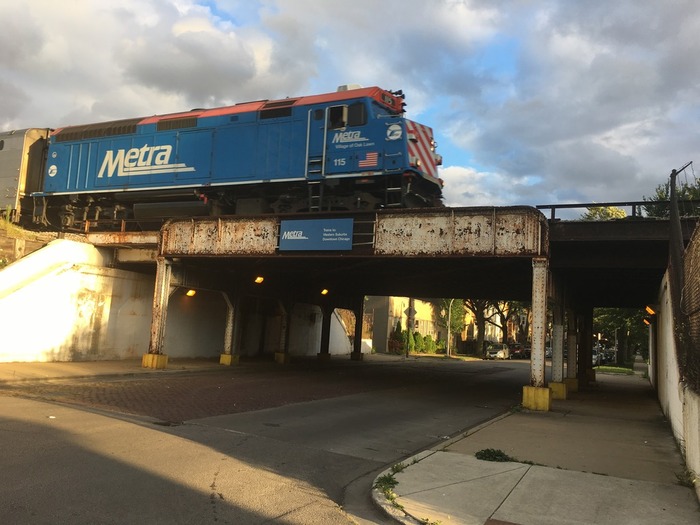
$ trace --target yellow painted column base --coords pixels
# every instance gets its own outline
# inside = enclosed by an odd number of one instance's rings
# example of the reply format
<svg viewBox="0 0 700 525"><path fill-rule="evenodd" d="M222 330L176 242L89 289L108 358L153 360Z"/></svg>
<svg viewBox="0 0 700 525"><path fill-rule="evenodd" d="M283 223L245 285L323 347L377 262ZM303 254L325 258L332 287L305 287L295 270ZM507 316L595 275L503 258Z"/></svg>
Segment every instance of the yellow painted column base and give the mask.
<svg viewBox="0 0 700 525"><path fill-rule="evenodd" d="M578 392L579 390L579 382L578 378L566 378L565 377L564 382L565 383L567 388L567 392Z"/></svg>
<svg viewBox="0 0 700 525"><path fill-rule="evenodd" d="M239 363L239 355L227 354L220 354L220 364L223 365L227 366L236 365Z"/></svg>
<svg viewBox="0 0 700 525"><path fill-rule="evenodd" d="M523 400L522 404L524 408L531 410L542 411L549 411L551 406L552 392L548 387L543 387L523 386Z"/></svg>
<svg viewBox="0 0 700 525"><path fill-rule="evenodd" d="M320 361L328 361L332 358L331 357L330 353L319 353L318 352L317 357Z"/></svg>
<svg viewBox="0 0 700 525"><path fill-rule="evenodd" d="M168 356L164 354L153 354L147 353L142 356L142 368L161 369L167 368Z"/></svg>
<svg viewBox="0 0 700 525"><path fill-rule="evenodd" d="M280 352L276 352L275 355L275 362L278 364L289 364L291 359L290 360L290 356L288 353Z"/></svg>
<svg viewBox="0 0 700 525"><path fill-rule="evenodd" d="M567 384L563 382L549 382L548 386L552 393L552 399L564 400L567 399Z"/></svg>
<svg viewBox="0 0 700 525"><path fill-rule="evenodd" d="M363 353L361 352L351 352L350 356L351 360L356 361L362 361L363 359Z"/></svg>

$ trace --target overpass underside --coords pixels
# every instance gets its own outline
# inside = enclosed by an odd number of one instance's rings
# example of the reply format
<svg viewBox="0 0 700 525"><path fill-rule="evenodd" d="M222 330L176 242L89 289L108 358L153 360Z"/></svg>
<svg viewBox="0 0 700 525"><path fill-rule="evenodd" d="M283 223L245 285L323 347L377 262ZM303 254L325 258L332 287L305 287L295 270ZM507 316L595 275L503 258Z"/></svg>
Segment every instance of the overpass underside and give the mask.
<svg viewBox="0 0 700 525"><path fill-rule="evenodd" d="M161 230L156 252L144 251L144 260L156 258L157 266L149 353L144 356L144 366L159 367L167 364L167 349L163 347L168 301L174 287L202 288L221 291L227 299L228 309L225 347L220 362L227 364L236 362L243 330L241 306L244 297L263 297L276 303L283 319L276 360L283 362L288 359L290 312L296 303L319 305L323 314L319 358L328 357L330 315L335 308L350 308L361 321L365 295L401 295L418 298L458 298L509 299L533 302L532 387L544 388L548 266L548 228L546 219L538 210L528 207L453 208L388 211L358 214L333 213L288 217L281 216L172 219ZM129 233L88 235L92 243L113 246L129 246ZM139 264L133 250L118 250L116 260L123 265ZM356 323L352 359L361 359L361 323Z"/></svg>

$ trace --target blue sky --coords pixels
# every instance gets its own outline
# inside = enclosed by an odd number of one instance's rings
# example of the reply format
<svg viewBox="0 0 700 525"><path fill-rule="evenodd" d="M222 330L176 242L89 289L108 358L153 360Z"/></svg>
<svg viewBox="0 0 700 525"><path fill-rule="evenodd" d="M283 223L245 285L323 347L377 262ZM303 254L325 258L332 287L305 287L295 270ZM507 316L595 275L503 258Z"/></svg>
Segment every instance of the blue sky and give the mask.
<svg viewBox="0 0 700 525"><path fill-rule="evenodd" d="M152 0L70 1L0 2L4 30L0 36L0 129L52 127L230 104L248 100L303 95L331 91L343 83L404 90L409 117L434 127L444 161L445 201L450 206L479 206L639 200L667 181L670 170L693 160L698 149L700 97L700 4L695 0L630 0L573 2L564 0L353 0Z"/></svg>

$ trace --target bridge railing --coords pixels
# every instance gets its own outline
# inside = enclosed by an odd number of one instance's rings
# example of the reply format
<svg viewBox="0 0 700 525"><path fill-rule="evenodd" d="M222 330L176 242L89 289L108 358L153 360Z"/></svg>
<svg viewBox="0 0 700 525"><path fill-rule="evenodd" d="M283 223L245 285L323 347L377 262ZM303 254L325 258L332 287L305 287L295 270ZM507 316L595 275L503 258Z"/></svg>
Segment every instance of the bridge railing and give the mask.
<svg viewBox="0 0 700 525"><path fill-rule="evenodd" d="M549 204L536 206L537 210L550 210L549 220L558 220L556 216L557 210L574 209L581 209L615 207L630 211L628 216L633 217L644 217L649 215L644 213L647 208L656 208L656 212L652 216L668 218L670 211L670 200L643 200L641 201L627 201L605 202L581 203ZM698 215L698 207L700 204L700 200L679 200L678 202L682 215Z"/></svg>

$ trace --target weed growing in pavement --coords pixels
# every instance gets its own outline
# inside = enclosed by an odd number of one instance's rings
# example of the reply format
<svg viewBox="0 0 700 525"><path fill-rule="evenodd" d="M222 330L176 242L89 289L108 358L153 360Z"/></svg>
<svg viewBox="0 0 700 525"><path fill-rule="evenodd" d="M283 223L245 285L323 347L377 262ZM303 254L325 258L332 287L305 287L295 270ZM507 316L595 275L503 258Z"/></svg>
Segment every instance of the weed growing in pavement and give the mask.
<svg viewBox="0 0 700 525"><path fill-rule="evenodd" d="M683 473L674 473L677 479L679 484L685 487L693 489L696 483L700 480L694 472L686 467Z"/></svg>
<svg viewBox="0 0 700 525"><path fill-rule="evenodd" d="M488 448L476 452L475 457L480 460L496 462L517 462L517 460L507 455L506 453L499 449Z"/></svg>
<svg viewBox="0 0 700 525"><path fill-rule="evenodd" d="M438 520L430 520L430 518L422 518L421 520L420 518L420 523L424 525L441 525L442 522Z"/></svg>
<svg viewBox="0 0 700 525"><path fill-rule="evenodd" d="M403 511L403 506L396 501L397 496L393 489L399 484L392 472L378 477L375 481L373 488L379 490L390 503L395 507Z"/></svg>
<svg viewBox="0 0 700 525"><path fill-rule="evenodd" d="M403 463L399 463L397 464L396 464L391 467L391 471L393 474L401 472L408 466Z"/></svg>
<svg viewBox="0 0 700 525"><path fill-rule="evenodd" d="M487 448L479 451L475 453L475 457L480 460L496 462L516 462L536 466L544 466L544 465L527 460L520 460L508 455L500 449Z"/></svg>

